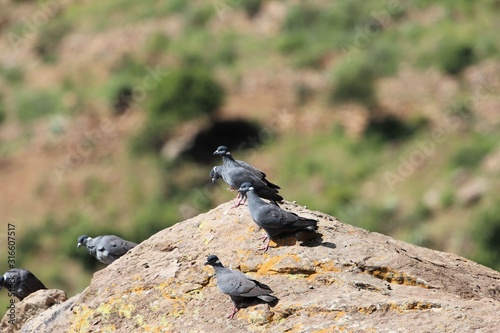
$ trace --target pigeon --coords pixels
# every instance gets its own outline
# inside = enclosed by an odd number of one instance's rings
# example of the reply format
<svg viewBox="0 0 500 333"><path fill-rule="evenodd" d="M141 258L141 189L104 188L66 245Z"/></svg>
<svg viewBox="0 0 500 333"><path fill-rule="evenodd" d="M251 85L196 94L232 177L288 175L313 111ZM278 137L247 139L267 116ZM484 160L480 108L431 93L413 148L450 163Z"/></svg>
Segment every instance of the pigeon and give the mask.
<svg viewBox="0 0 500 333"><path fill-rule="evenodd" d="M23 269L19 268L15 268L6 272L4 275L0 277L0 289L5 286L9 291L9 293L17 297L21 301L29 295L41 289L47 289L41 281L36 278L30 271Z"/></svg>
<svg viewBox="0 0 500 333"><path fill-rule="evenodd" d="M78 242L77 246L78 248L83 245L85 246L90 254L95 257L101 262L107 265L111 264L113 262L120 257L127 253L130 249L134 248L137 244L123 239L117 236L113 235L107 235L99 236L95 238L90 237L86 235L83 235L78 238Z"/></svg>
<svg viewBox="0 0 500 333"><path fill-rule="evenodd" d="M233 158L226 146L219 146L213 154L222 156L223 165L214 167L210 173L213 182L219 178L223 178L226 183L228 183L231 188L236 190L245 182L251 182L259 196L272 201L276 203L283 200L283 197L278 194L279 186L268 181L264 173L244 161L238 161ZM241 198L233 207L237 207L244 202L246 198L238 193L237 199Z"/></svg>
<svg viewBox="0 0 500 333"><path fill-rule="evenodd" d="M262 239L268 243L260 250L268 251L270 240L280 235L299 232L304 230L313 232L318 229L317 225L318 221L313 219L309 219L301 217L294 213L285 210L275 205L265 202L259 197L251 183L245 181L237 191L248 198L248 204L251 216L255 223L266 231L267 235Z"/></svg>
<svg viewBox="0 0 500 333"><path fill-rule="evenodd" d="M205 264L213 266L216 274L218 288L225 294L229 295L234 305L232 311L228 317L228 318L232 319L236 313L240 308L244 308L261 303L267 303L273 306L277 304L278 298L273 295L271 295L273 292L270 287L252 278L237 270L234 270L224 267L219 258L215 255L209 255Z"/></svg>
<svg viewBox="0 0 500 333"><path fill-rule="evenodd" d="M222 166L214 166L211 170L209 176L210 174L210 176L212 183L214 183L220 178L222 178L221 171Z"/></svg>

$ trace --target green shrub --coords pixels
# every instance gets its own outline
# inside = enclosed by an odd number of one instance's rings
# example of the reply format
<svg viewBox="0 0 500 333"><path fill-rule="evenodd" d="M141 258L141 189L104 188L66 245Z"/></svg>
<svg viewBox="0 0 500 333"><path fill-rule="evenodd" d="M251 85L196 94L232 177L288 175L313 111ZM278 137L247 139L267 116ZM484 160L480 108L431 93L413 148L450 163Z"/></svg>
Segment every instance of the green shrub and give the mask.
<svg viewBox="0 0 500 333"><path fill-rule="evenodd" d="M145 44L144 48L149 55L159 55L166 51L168 48L171 42L170 38L165 34L162 32L157 31L150 36L149 36Z"/></svg>
<svg viewBox="0 0 500 333"><path fill-rule="evenodd" d="M472 43L465 41L457 40L446 36L439 44L439 46L434 56L440 69L446 73L453 75L459 74L461 72L475 61L475 52Z"/></svg>
<svg viewBox="0 0 500 333"><path fill-rule="evenodd" d="M24 72L22 68L18 67L0 67L0 72L3 77L10 83L8 84L18 84L23 82L24 80Z"/></svg>
<svg viewBox="0 0 500 333"><path fill-rule="evenodd" d="M243 0L245 1L240 1L240 5L244 10L247 16L247 17L252 18L256 16L259 12L262 6L262 4L263 0Z"/></svg>
<svg viewBox="0 0 500 333"><path fill-rule="evenodd" d="M205 115L210 115L218 109L223 101L224 93L221 87L207 70L193 66L186 66L180 69L172 71L159 82L157 87L149 92L146 103L147 105L148 119L144 128L134 140L132 144L133 150L137 152L144 151L155 151L165 142L169 129L177 123Z"/></svg>
<svg viewBox="0 0 500 333"><path fill-rule="evenodd" d="M374 68L361 57L357 57L356 59L350 59L346 60L336 68L333 74L334 88L330 96L330 99L332 103L355 101L371 107L376 104L374 90L374 86L375 72Z"/></svg>
<svg viewBox="0 0 500 333"><path fill-rule="evenodd" d="M0 95L0 125L4 122L6 118L5 105L3 101L2 95Z"/></svg>
<svg viewBox="0 0 500 333"><path fill-rule="evenodd" d="M134 218L131 241L141 242L159 231L171 226L179 220L177 202L166 202L160 198L151 199L146 205L141 206Z"/></svg>
<svg viewBox="0 0 500 333"><path fill-rule="evenodd" d="M136 154L156 152L160 151L168 136L168 130L172 124L167 120L156 121L152 120L147 120L145 124L139 132L139 133L135 135L131 141L131 151Z"/></svg>
<svg viewBox="0 0 500 333"><path fill-rule="evenodd" d="M474 219L473 230L473 238L475 242L475 246L476 250L473 259L478 262L497 270L500 270L500 263L498 259L500 256L500 209L498 205L491 208L479 212Z"/></svg>
<svg viewBox="0 0 500 333"><path fill-rule="evenodd" d="M395 142L405 140L410 138L419 131L425 128L428 122L425 118L419 118L413 121L404 121L392 115L387 115L385 116L375 116L370 118L364 133L365 137L371 140L380 140L383 142Z"/></svg>
<svg viewBox="0 0 500 333"><path fill-rule="evenodd" d="M18 119L24 121L29 121L51 114L57 113L62 111L62 104L60 99L61 97L57 92L53 91L31 90L21 90L16 97L16 106Z"/></svg>
<svg viewBox="0 0 500 333"><path fill-rule="evenodd" d="M210 20L214 14L215 12L212 6L210 5L204 5L206 6L197 7L188 13L187 18L187 24L194 27L202 28L207 25L207 24Z"/></svg>
<svg viewBox="0 0 500 333"><path fill-rule="evenodd" d="M44 61L49 63L53 63L57 61L57 57L58 49L59 44L63 38L71 29L71 25L64 21L56 21L51 21L46 25L42 26L37 39L35 46L35 51Z"/></svg>
<svg viewBox="0 0 500 333"><path fill-rule="evenodd" d="M151 117L163 119L168 118L174 121L181 120L191 119L198 116L212 113L218 109L222 103L224 95L221 86L217 83L209 72L204 69L198 68L185 68L173 71L161 81L157 88L148 95L147 109Z"/></svg>
<svg viewBox="0 0 500 333"><path fill-rule="evenodd" d="M486 135L475 135L470 142L464 143L451 159L451 164L452 168L465 168L472 169L477 167L482 161L487 154L492 151L497 144L497 138Z"/></svg>

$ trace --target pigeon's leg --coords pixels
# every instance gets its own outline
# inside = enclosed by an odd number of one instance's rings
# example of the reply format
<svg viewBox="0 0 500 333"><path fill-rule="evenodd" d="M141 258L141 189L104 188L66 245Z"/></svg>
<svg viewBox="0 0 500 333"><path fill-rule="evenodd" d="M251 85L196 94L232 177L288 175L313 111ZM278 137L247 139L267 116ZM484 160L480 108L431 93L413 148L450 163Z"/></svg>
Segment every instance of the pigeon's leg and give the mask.
<svg viewBox="0 0 500 333"><path fill-rule="evenodd" d="M260 237L259 236L258 240L262 240L262 242L263 242L270 237L266 236L268 235L264 235Z"/></svg>
<svg viewBox="0 0 500 333"><path fill-rule="evenodd" d="M235 208L242 204L245 200L246 202L246 196L241 195L241 197L238 202L234 205L233 204L232 208ZM236 199L238 199L240 197L240 193L238 193L238 195Z"/></svg>
<svg viewBox="0 0 500 333"><path fill-rule="evenodd" d="M238 311L237 307L235 306L234 306L230 315L229 314L227 318L232 319L234 316Z"/></svg>
<svg viewBox="0 0 500 333"><path fill-rule="evenodd" d="M264 242L266 242L264 246L263 247L258 249L259 250L263 250L263 252L267 252L267 250L268 250L271 239L267 236L264 238ZM267 239L267 243L266 241Z"/></svg>

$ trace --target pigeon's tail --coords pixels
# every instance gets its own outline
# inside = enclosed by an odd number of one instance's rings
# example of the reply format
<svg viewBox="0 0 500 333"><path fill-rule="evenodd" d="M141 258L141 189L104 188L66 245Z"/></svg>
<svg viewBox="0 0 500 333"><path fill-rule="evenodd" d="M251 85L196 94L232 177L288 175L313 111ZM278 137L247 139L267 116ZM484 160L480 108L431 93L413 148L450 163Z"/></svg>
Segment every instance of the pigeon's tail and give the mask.
<svg viewBox="0 0 500 333"><path fill-rule="evenodd" d="M294 223L294 227L297 227L297 229L312 231L318 230L318 226L317 225L318 221L316 220L304 218L300 218L297 222Z"/></svg>
<svg viewBox="0 0 500 333"><path fill-rule="evenodd" d="M268 181L268 180L264 178L265 179L261 179L266 183L266 185L270 188L278 190L281 189L280 186L277 185Z"/></svg>
<svg viewBox="0 0 500 333"><path fill-rule="evenodd" d="M278 303L279 299L276 297L272 295L261 295L256 297L263 301L270 304L272 306L276 305Z"/></svg>

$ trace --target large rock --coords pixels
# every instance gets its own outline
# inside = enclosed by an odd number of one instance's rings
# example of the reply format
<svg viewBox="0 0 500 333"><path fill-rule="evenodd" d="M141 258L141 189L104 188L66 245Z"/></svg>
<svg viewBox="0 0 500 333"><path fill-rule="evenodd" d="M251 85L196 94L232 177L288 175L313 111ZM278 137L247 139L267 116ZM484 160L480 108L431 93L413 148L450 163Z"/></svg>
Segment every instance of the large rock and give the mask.
<svg viewBox="0 0 500 333"><path fill-rule="evenodd" d="M104 269L95 273L91 284L73 303L70 311L60 311L56 317L48 312L41 314L36 320L50 323L37 332L60 332L61 323L67 323L66 332L419 332L497 332L500 325L500 273L455 255L431 250L408 244L377 233L373 233L341 223L335 218L288 203L284 207L302 215L319 219L319 230L323 235L322 243L314 241L307 246L302 246L290 239L264 253L256 249L262 245L258 238L264 231L258 231L245 206L233 209L228 202L208 212L159 232ZM203 265L208 254L216 254L228 266L239 269L271 286L281 301L273 308L262 305L240 310L232 320L225 318L231 309L230 299L216 288L212 268Z"/></svg>
<svg viewBox="0 0 500 333"><path fill-rule="evenodd" d="M58 304L64 303L67 299L66 293L64 291L56 289L42 289L31 294L18 303L16 303L13 312L7 311L2 320L0 325L1 329L1 332L9 333L18 332L28 320L43 312L47 309Z"/></svg>

